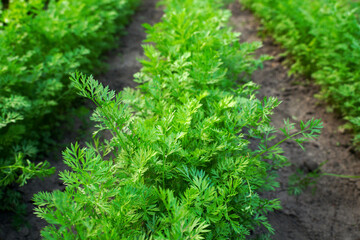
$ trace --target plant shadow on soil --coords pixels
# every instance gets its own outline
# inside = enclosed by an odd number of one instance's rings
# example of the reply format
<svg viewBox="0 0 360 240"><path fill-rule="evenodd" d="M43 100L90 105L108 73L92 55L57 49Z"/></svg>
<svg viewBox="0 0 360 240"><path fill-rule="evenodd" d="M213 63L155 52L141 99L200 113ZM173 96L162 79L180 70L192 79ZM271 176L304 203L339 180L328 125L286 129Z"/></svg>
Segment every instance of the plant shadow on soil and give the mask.
<svg viewBox="0 0 360 240"><path fill-rule="evenodd" d="M125 87L135 87L136 83L132 81L133 75L139 71L142 65L136 60L143 57L143 50L141 46L142 42L146 38L145 30L142 26L143 23L153 24L159 21L163 12L160 8L156 8L157 0L143 0L126 29L126 35L119 38L117 48L104 54L108 67L107 71L96 78L101 82L117 92L122 90ZM40 179L32 179L23 187L17 188L22 195L27 208L27 213L24 220L26 225L17 230L12 226L13 213L5 212L0 212L0 240L14 240L18 239L35 240L41 239L40 234L40 230L46 226L46 222L33 214L33 210L34 206L32 200L33 195L41 191L65 190L65 187L58 176L59 171L63 171L69 168L62 162L61 152L65 149L60 147L57 150L48 154L44 160L48 160L52 166L56 168L55 174L42 180ZM91 139L91 135L94 129L92 124L86 123L87 129L83 130L84 126L83 122L79 119L74 119L74 129L65 133L65 137L57 144L60 146L68 146L77 140L83 147L86 140ZM93 108L93 105L89 101L84 101L86 107ZM80 139L78 135L80 131L82 135Z"/></svg>
<svg viewBox="0 0 360 240"><path fill-rule="evenodd" d="M360 174L360 157L354 154L350 145L350 135L338 132L338 127L345 123L332 114L326 113L324 105L319 103L313 96L317 91L317 87L310 84L302 85L296 84L306 79L291 77L287 74L288 69L282 64L284 58L279 56L283 51L269 38L264 38L263 47L256 53L276 56L273 60L264 63L264 68L255 72L252 77L254 82L261 86L258 97L274 96L283 102L273 114L273 126L282 127L284 119L290 118L295 122L311 119L313 117L322 119L324 123L324 128L320 137L317 141L305 145L306 151L301 150L295 143L289 142L282 145L286 155L294 166L280 170L280 187L275 191L262 194L267 198L279 198L282 203L283 209L269 214L269 218L276 231L274 239L283 240L294 239L298 240L321 239L360 239L360 181L356 181L331 177L322 177L318 183L315 195L309 189L299 196L288 196L287 191L287 180L297 167L310 166L327 160L328 162L322 169L327 172L352 175ZM141 65L136 59L144 56L141 44L146 35L141 25L143 23L153 24L160 20L162 13L161 9L155 9L156 0L144 0L127 29L127 35L119 39L119 47L106 54L109 67L107 72L97 77L104 85L108 85L113 90L119 91L126 87L135 87L136 83L132 81L134 73L140 71ZM47 224L32 213L33 206L31 199L34 194L40 191L64 190L64 186L57 176L58 172L67 168L61 159L61 153L60 149L46 157L57 170L57 173L44 181L37 179L31 180L29 184L19 189L22 193L28 209L28 213L26 217L29 227L22 227L18 232L11 228L10 219L8 213L0 213L0 240L27 239L31 240L40 239L40 230ZM233 14L231 21L234 30L242 33L240 41L259 41L257 30L261 23L248 11L244 11L239 3L233 3L228 6ZM76 141L76 129L62 141L67 144ZM93 128L89 128L87 136L91 135ZM78 124L75 128L82 128ZM260 228L258 233L263 232Z"/></svg>

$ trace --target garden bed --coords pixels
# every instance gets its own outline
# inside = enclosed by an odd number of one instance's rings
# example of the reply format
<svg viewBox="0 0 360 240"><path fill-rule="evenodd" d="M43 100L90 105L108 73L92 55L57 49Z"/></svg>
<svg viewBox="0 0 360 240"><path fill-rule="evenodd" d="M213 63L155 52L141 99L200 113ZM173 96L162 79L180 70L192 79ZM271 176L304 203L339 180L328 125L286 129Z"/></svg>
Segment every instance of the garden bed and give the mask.
<svg viewBox="0 0 360 240"><path fill-rule="evenodd" d="M283 51L271 39L267 38L262 41L264 46L256 53L276 56L273 60L265 62L264 69L256 71L253 75L253 81L261 86L258 97L275 96L283 102L277 109L271 120L276 127L282 127L283 119L290 118L295 122L314 118L321 118L325 124L320 139L305 145L307 151L303 151L294 143L283 144L285 155L293 163L293 167L285 168L280 171L280 178L281 186L274 192L266 193L262 195L271 199L280 198L283 209L275 211L269 215L270 222L276 230L275 239L356 239L360 237L358 229L360 224L360 185L358 181L328 177L323 177L317 185L318 190L314 193L309 189L299 196L288 196L287 191L287 178L298 167L312 172L322 161L329 161L322 169L327 172L342 174L356 175L360 173L360 164L359 157L353 150L350 144L351 136L338 131L338 127L345 123L333 115L325 112L325 107L311 96L319 90L311 84L300 78L289 77L287 73L288 69L282 65L284 59L278 55ZM161 10L155 10L155 0L145 0L127 30L128 34L120 40L120 47L109 54L108 64L110 65L108 72L97 78L112 89L119 91L128 86L133 87L137 84L131 80L133 74L139 71L141 65L136 61L136 57L143 57L141 42L145 37L144 30L140 25L145 22L152 24L159 20L161 14ZM260 40L257 35L258 22L249 11L243 11L238 3L229 5L233 15L231 22L235 31L242 32L241 41L249 41ZM7 215L2 213L0 223L0 239L39 239L39 231L46 223L30 213L27 217L30 229L23 227L19 232L11 231ZM33 194L39 191L47 191L65 188L56 174L45 181L33 180L20 190L24 192L24 197L28 203L29 211L33 208L31 201ZM65 169L63 162L53 160L52 164L59 170ZM53 153L53 159L60 158L60 153ZM71 136L66 142L71 142L75 141L75 136Z"/></svg>

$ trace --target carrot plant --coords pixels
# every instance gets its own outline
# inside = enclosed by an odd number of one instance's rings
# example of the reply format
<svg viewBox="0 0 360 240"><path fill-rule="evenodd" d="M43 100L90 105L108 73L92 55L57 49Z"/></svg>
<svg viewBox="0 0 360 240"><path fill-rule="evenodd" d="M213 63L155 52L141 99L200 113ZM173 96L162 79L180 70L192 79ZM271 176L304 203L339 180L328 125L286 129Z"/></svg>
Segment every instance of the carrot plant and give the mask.
<svg viewBox="0 0 360 240"><path fill-rule="evenodd" d="M239 33L234 33L227 25L231 12L222 8L221 1L207 0L165 0L166 10L161 22L153 26L145 25L148 35L146 42L152 42L156 45L143 45L146 59L142 60L143 69L133 77L140 85L135 89L128 88L117 93L102 85L93 78L80 73L74 73L71 78L75 88L79 90L80 95L90 99L98 106L91 118L98 123L96 134L101 131L109 131L112 136L109 140L100 141L95 137L94 143L81 148L76 142L63 153L64 161L72 170L59 173L66 186L65 191L42 192L35 195L33 199L37 207L35 211L38 216L48 221L49 225L43 229L42 236L46 239L245 239L258 226L263 225L270 233L274 232L266 217L267 212L280 208L279 200L262 198L258 193L277 188L276 169L288 164L279 145L269 143L275 140L277 130L270 125L270 118L273 110L279 103L277 99L272 97L259 100L255 97L257 86L246 78L268 57L254 58L254 51L261 46L259 42L239 44ZM300 144L318 135L322 123L316 119L301 124L299 132L293 133L294 125L287 122L284 128L284 140L294 138ZM239 85L236 80L239 75L243 77ZM256 143L256 147L250 149L250 143Z"/></svg>
<svg viewBox="0 0 360 240"><path fill-rule="evenodd" d="M239 0L242 4L251 9L261 18L265 27L279 43L286 47L286 54L291 56L292 61L291 73L300 73L312 78L322 87L318 96L330 104L329 110L334 110L340 113L349 122L343 127L354 130L354 143L360 147L360 53L360 27L358 3L347 0L285 0L281 1L267 0Z"/></svg>
<svg viewBox="0 0 360 240"><path fill-rule="evenodd" d="M65 114L72 105L76 95L68 79L68 73L80 68L87 72L92 72L101 67L100 54L114 45L116 39L113 35L123 28L139 1L135 0L106 0L102 1L88 0L61 0L57 1L33 0L29 1L16 0L3 2L10 3L4 8L0 7L0 148L0 202L9 202L6 188L15 182L23 185L29 179L35 176L41 176L52 173L47 162L39 163L35 161L38 151L45 151L54 140L59 121L64 119ZM1 204L0 209L14 210L16 204Z"/></svg>

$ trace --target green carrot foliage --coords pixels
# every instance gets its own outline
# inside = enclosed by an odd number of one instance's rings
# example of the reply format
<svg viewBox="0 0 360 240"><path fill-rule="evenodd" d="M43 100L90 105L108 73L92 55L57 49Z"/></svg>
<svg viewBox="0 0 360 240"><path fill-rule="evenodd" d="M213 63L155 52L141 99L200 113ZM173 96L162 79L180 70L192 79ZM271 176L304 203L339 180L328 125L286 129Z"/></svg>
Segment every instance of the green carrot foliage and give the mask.
<svg viewBox="0 0 360 240"><path fill-rule="evenodd" d="M22 185L29 179L35 176L44 176L54 172L47 162L37 163L36 156L39 151L45 152L54 141L58 125L72 106L76 94L68 78L68 73L80 68L86 72L95 72L102 68L100 54L114 45L116 39L113 35L122 29L127 22L129 17L139 2L138 0L58 0L32 0L28 1L18 0L12 0L6 8L0 7L0 153L0 202L6 199L5 188L16 182ZM2 203L0 209L12 209L16 207Z"/></svg>
<svg viewBox="0 0 360 240"><path fill-rule="evenodd" d="M90 77L77 72L70 77L79 94L94 101L97 106L92 119L98 122L98 131L108 131L113 135L110 139L101 143L97 141L82 148L76 142L63 153L65 163L73 170L61 172L60 176L66 185L65 192L39 193L34 196L36 214L51 224L42 230L42 236L47 239L245 239L257 226L263 226L271 233L275 232L266 218L267 213L281 207L278 199L265 199L258 193L277 187L276 170L288 163L279 146L270 144L276 137L276 130L269 124L273 109L280 103L274 98L259 100L255 97L257 86L246 78L268 57L254 58L254 51L262 45L258 42L239 44L239 33L233 33L227 25L231 12L222 8L221 1L207 0L165 0L166 10L161 22L153 26L145 25L148 35L147 41L156 45L144 44L146 59L141 61L143 68L134 78L140 85L135 89L128 88L117 94ZM313 120L302 124L298 140L300 144L318 135L322 122ZM288 123L284 131L288 134L292 125ZM257 143L255 150L250 148L250 143ZM243 76L239 85L236 80L239 75ZM287 134L286 139L295 137Z"/></svg>
<svg viewBox="0 0 360 240"><path fill-rule="evenodd" d="M360 41L359 3L349 0L239 0L242 4L254 11L256 15L260 17L265 28L271 33L275 40L285 47L287 55L291 57L291 73L300 73L312 78L322 87L318 97L327 101L330 105L328 109L338 111L348 122L343 128L353 130L355 146L360 147Z"/></svg>

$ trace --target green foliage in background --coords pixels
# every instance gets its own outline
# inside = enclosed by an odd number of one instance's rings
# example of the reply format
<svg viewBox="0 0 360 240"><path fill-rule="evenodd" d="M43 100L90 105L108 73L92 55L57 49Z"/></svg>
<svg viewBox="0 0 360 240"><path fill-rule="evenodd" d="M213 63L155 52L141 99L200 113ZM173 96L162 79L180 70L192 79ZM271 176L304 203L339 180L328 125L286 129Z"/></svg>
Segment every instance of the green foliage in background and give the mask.
<svg viewBox="0 0 360 240"><path fill-rule="evenodd" d="M1 9L0 16L0 158L0 199L7 196L3 192L5 187L15 181L21 185L34 176L43 176L53 172L47 162L35 164L28 160L36 159L36 154L39 150L46 151L46 147L51 141L58 126L56 122L64 117L76 95L70 84L67 73L80 69L86 72L98 72L102 65L100 55L104 51L114 46L116 39L113 35L122 29L140 0L61 0L57 1L33 0L29 1L19 0L12 0L8 9ZM13 208L2 204L1 209Z"/></svg>
<svg viewBox="0 0 360 240"><path fill-rule="evenodd" d="M265 57L256 60L253 52L261 46L259 42L239 44L239 34L232 32L227 25L231 11L221 9L220 1L208 0L165 0L167 9L161 22L152 27L146 24L148 35L147 42L152 42L156 45L144 45L146 60L141 61L143 68L135 77L135 81L141 84L135 89L127 89L117 94L90 77L78 73L71 75L74 85L81 95L92 100L97 106L92 119L98 123L98 131L110 131L112 138L106 141L97 141L81 149L76 142L63 153L65 163L71 167L71 171L60 172L60 177L66 185L65 191L43 192L34 196L37 215L51 224L43 229L42 236L46 239L143 239L245 239L257 226L264 226L270 233L274 232L267 219L266 214L280 207L279 200L261 198L259 192L273 189L278 186L276 169L288 164L278 144L289 139L295 139L299 145L318 135L322 126L320 121L312 120L299 126L300 131L294 133L294 125L286 121L283 131L285 137L276 144L269 144L275 140L277 130L270 125L270 117L274 108L279 104L276 98L266 98L259 100L255 97L257 86L251 82L245 82L247 76L260 66ZM239 75L243 76L244 83L239 85L236 80ZM250 142L255 144L251 150Z"/></svg>
<svg viewBox="0 0 360 240"><path fill-rule="evenodd" d="M333 109L341 113L348 122L344 127L352 129L355 133L354 142L360 147L360 32L359 9L354 7L360 7L358 2L346 0L240 0L241 3L255 12L259 17L263 19L262 23L275 39L286 48L286 54L291 55L292 65L291 72L301 73L312 77L321 87L320 97L330 103Z"/></svg>

